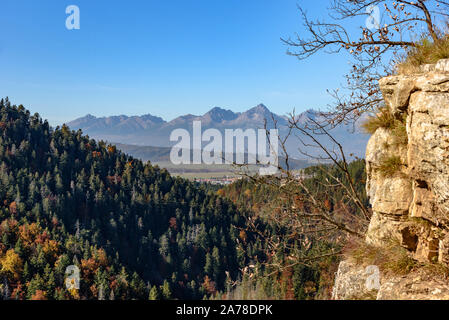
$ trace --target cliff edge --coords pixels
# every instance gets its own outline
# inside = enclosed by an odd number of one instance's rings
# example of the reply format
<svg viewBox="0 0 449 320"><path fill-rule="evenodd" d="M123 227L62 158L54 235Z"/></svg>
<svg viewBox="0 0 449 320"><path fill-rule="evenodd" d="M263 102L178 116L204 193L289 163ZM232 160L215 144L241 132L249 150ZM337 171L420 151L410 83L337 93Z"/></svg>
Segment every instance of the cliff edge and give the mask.
<svg viewBox="0 0 449 320"><path fill-rule="evenodd" d="M366 236L366 245L380 249L391 247L392 242L404 249L409 257L425 266L432 265L444 268L449 264L449 58L432 65L421 66L421 72L410 75L395 75L383 78L379 82L385 103L385 108L379 116L385 123L374 130L366 149L367 183L366 188L372 207L373 213ZM379 280L373 279L373 267L367 272L367 266L347 259L340 264L333 293L333 299L362 299L366 298L387 299L449 299L449 281L443 276L434 274L431 268L413 268L410 272L399 275L379 269Z"/></svg>

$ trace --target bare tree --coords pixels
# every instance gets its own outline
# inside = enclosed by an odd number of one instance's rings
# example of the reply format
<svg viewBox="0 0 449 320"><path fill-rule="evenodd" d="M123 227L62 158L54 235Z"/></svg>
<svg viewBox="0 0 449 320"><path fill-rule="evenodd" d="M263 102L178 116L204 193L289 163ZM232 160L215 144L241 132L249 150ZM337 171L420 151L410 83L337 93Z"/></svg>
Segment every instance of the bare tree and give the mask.
<svg viewBox="0 0 449 320"><path fill-rule="evenodd" d="M263 238L268 246L267 251L268 260L265 264L274 268L273 274L299 264L309 265L318 259L338 255L349 237L363 238L371 216L363 181L355 181L350 166L351 155L346 155L341 144L332 136L332 128L343 122L354 122L365 112L372 112L382 106L383 100L378 84L380 78L394 72L394 65L401 54L416 47L422 36L436 42L446 35L442 28L449 15L449 2L438 0L397 1L375 0L331 0L328 21L311 20L305 11L299 7L306 33L282 40L289 47L288 54L302 60L321 52L333 54L348 54L352 62L343 90L335 90L330 93L336 99L327 112L321 112L321 120L309 119L304 123L294 112L290 114L287 133L279 139L280 150L279 159L283 159L278 168L279 174L268 177L245 175L257 185L268 186L273 195L265 207L265 218L276 230L267 230L258 216L248 216L248 229ZM301 142L300 153L317 164L313 172L320 177L308 176L306 171L299 172L290 169L290 156L286 146L287 140L294 136ZM360 23L360 17L368 19L358 30L346 27L352 22ZM315 243L331 243L332 245L313 251ZM278 123L272 118L275 128ZM265 128L269 137L270 132Z"/></svg>
<svg viewBox="0 0 449 320"><path fill-rule="evenodd" d="M305 10L301 6L299 9L306 32L294 35L295 37L282 40L289 48L287 53L302 60L321 52L334 54L349 53L353 65L346 76L346 83L341 90L336 89L330 92L335 101L325 114L330 125L335 125L346 120L352 121L358 119L363 112L376 110L382 103L382 99L378 85L378 80L393 71L391 62L398 54L416 46L416 42L422 37L427 37L435 41L442 37L442 30L449 16L449 2L441 0L392 1L382 0L332 0L329 10L329 17L327 21L315 20L310 19ZM360 18L366 18L366 22L357 30L345 26L360 24Z"/></svg>
<svg viewBox="0 0 449 320"><path fill-rule="evenodd" d="M279 155L278 174L269 176L259 176L245 173L245 177L252 180L255 185L261 187L267 187L272 195L270 200L264 208L263 217L252 215L248 216L247 230L256 233L267 245L267 254L270 258L266 265L274 268L276 272L299 264L308 265L320 259L340 254L341 248L349 237L363 238L371 216L371 212L367 207L365 189L359 187L364 181L355 181L350 169L349 160L345 154L343 147L333 136L327 128L316 120L310 118L305 125L300 117L293 113L289 115L289 123L287 132L283 137L279 137L280 150ZM317 163L312 174L305 170L290 170L290 157L286 146L287 142L294 134L301 143L299 150L303 155ZM313 251L314 245L320 242L333 243L323 250ZM281 261L275 258L280 251L288 256L281 254ZM273 228L264 228L265 221L269 223ZM271 145L269 129L267 130L268 141ZM274 126L277 127L277 122L273 119Z"/></svg>

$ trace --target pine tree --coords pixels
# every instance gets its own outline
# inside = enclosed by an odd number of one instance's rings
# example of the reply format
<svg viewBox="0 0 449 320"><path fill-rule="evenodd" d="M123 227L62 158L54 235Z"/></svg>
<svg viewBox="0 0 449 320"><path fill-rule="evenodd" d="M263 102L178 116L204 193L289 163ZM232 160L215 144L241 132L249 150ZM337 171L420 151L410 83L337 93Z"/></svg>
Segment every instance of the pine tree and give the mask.
<svg viewBox="0 0 449 320"><path fill-rule="evenodd" d="M160 296L158 288L155 286L153 286L150 291L149 296L149 300L160 300Z"/></svg>
<svg viewBox="0 0 449 320"><path fill-rule="evenodd" d="M30 280L31 273L30 275L30 273L28 261L26 261L24 265L23 272L23 277L24 281L26 281Z"/></svg>
<svg viewBox="0 0 449 320"><path fill-rule="evenodd" d="M166 280L164 280L164 282L161 288L162 294L162 298L165 300L170 300L172 296L172 295L169 282Z"/></svg>
<svg viewBox="0 0 449 320"><path fill-rule="evenodd" d="M3 288L2 299L5 300L9 300L10 298L10 291L8 281L6 277L4 277L3 280Z"/></svg>
<svg viewBox="0 0 449 320"><path fill-rule="evenodd" d="M110 301L115 300L114 290L112 289L110 293L109 300L112 300Z"/></svg>
<svg viewBox="0 0 449 320"><path fill-rule="evenodd" d="M206 260L204 270L205 273L211 276L213 275L213 261L211 256L210 253L207 253L206 256Z"/></svg>
<svg viewBox="0 0 449 320"><path fill-rule="evenodd" d="M98 300L103 301L101 300L105 300L104 293L104 289L103 284L100 284L98 295Z"/></svg>

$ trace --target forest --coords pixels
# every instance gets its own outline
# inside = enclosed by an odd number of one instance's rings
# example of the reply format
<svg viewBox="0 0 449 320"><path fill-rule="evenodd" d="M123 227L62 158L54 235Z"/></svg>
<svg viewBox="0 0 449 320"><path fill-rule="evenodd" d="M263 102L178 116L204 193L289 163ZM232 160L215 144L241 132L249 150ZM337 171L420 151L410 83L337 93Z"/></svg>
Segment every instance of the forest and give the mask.
<svg viewBox="0 0 449 320"><path fill-rule="evenodd" d="M66 126L53 128L37 114L32 115L22 106L11 106L7 98L0 101L0 236L1 296L5 299L199 299L210 296L225 288L226 277L235 278L248 261L247 250L239 250L239 228L244 226L245 218L233 204L203 187L195 185L183 179L171 177L167 171L135 159L120 152L114 146L92 140L80 131L72 131ZM81 274L79 290L67 291L64 286L65 272L69 264L79 267Z"/></svg>
<svg viewBox="0 0 449 320"><path fill-rule="evenodd" d="M330 175L347 185L345 174L334 165L327 164L308 167L303 172L305 177L300 184L294 184L295 194L291 194L277 183L271 183L259 178L251 179L242 179L217 191L219 195L231 200L248 218L245 228L241 232L241 237L251 236L256 243L263 242L262 251L248 251L251 263L243 271L238 281L233 282L234 287L226 292L228 297L240 299L266 299L295 300L330 299L335 275L342 255L346 248L348 237L341 229L334 233L322 228L317 220L313 222L312 230L303 227L299 212L316 212L312 204L305 199L305 188L314 194L336 220L343 221L348 224L358 224L358 219L362 214L357 206L347 198L347 194L340 188L329 189L326 184ZM365 159L356 159L348 164L348 172L365 206L369 206L365 190L366 173L365 172ZM292 216L287 213L289 206L294 214Z"/></svg>
<svg viewBox="0 0 449 320"><path fill-rule="evenodd" d="M289 253L296 249L306 256L335 245L326 240L305 244L296 240L273 253L266 240L266 235L288 237L291 230L281 228L271 221L267 212L275 211L279 194L269 186L259 186L249 179L244 179L222 189L173 177L165 170L133 158L117 150L115 146L95 141L84 135L65 126L53 128L37 114L32 115L22 106L11 105L8 99L1 99L0 105L0 299L63 300L92 300L225 299L311 299L327 296L338 257L332 256L305 264L289 265ZM305 169L310 178L306 182L319 193L321 176L318 166ZM69 266L76 266L80 272L79 288L66 288ZM353 174L363 190L364 162L360 160L350 164ZM252 228L248 221L257 221L258 229Z"/></svg>

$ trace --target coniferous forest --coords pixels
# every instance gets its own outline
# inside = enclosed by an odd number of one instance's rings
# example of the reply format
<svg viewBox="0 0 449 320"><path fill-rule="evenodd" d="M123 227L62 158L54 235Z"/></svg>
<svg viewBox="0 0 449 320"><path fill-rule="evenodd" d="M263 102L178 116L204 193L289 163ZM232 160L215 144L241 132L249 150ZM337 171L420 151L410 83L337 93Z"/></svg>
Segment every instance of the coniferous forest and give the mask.
<svg viewBox="0 0 449 320"><path fill-rule="evenodd" d="M0 102L0 238L1 292L3 298L19 299L201 299L225 289L226 278L236 278L240 268L247 264L247 250L237 250L239 231L245 220L234 205L214 193L183 179L171 177L167 171L132 158L120 152L113 146L91 140L80 131L76 132L65 126L53 129L37 114L32 115L22 106L13 106L7 99ZM78 266L81 274L79 290L66 291L64 283L68 265Z"/></svg>
<svg viewBox="0 0 449 320"><path fill-rule="evenodd" d="M1 99L0 107L0 299L62 300L259 299L307 299L328 298L338 260L335 255L305 264L291 264L290 259L293 254L308 258L326 250L341 249L330 240L308 241L306 236L287 242L273 251L266 240L273 237L288 239L295 234L273 222L269 216L279 210L280 195L275 189L243 179L221 189L210 185L193 183L185 179L172 177L166 170L133 158L117 150L115 146L93 140L80 131L73 131L67 126L53 128L37 114L32 115L22 106L11 105L8 99ZM304 170L309 177L304 182L319 195L324 179L318 166ZM350 164L351 175L362 193L365 171L363 159ZM67 284L72 266L79 270L79 288ZM330 207L343 206L343 193L331 201L326 198L326 192L321 193ZM357 208L346 207L345 211L357 213ZM249 222L258 226L257 230L252 229Z"/></svg>

